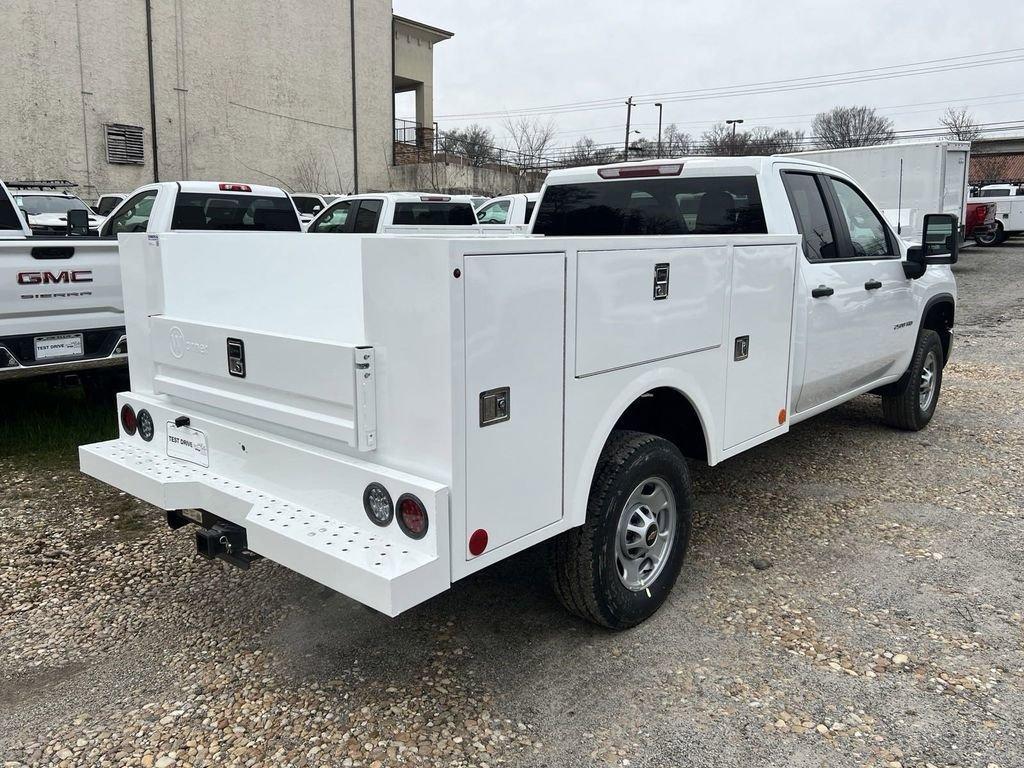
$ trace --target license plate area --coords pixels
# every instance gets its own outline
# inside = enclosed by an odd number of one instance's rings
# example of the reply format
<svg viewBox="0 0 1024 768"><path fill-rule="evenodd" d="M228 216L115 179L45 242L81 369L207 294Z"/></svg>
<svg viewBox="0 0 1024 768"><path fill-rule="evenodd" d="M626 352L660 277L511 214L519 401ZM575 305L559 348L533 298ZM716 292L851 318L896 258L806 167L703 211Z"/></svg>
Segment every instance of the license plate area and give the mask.
<svg viewBox="0 0 1024 768"><path fill-rule="evenodd" d="M84 353L83 333L67 334L34 337L34 350L35 360L38 361L67 358L82 357Z"/></svg>
<svg viewBox="0 0 1024 768"><path fill-rule="evenodd" d="M208 468L209 464L209 454L206 434L190 427L180 427L169 421L166 424L167 439L166 446L166 453L168 457L182 460Z"/></svg>

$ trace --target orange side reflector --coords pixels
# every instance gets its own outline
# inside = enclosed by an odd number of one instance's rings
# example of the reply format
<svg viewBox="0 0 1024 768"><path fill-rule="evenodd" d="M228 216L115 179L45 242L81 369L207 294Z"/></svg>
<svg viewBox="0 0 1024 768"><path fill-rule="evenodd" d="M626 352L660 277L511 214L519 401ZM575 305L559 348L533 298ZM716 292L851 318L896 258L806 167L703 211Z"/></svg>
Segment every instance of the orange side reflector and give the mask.
<svg viewBox="0 0 1024 768"><path fill-rule="evenodd" d="M780 409L778 416L778 421L779 425L783 425L785 422L787 417L787 413L786 409Z"/></svg>

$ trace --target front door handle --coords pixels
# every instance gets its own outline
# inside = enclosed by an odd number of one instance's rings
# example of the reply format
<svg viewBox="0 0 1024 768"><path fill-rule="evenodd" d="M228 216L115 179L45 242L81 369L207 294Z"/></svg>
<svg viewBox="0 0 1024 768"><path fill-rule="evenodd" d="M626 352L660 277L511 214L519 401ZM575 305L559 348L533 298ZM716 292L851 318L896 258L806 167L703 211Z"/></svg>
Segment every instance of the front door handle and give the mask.
<svg viewBox="0 0 1024 768"><path fill-rule="evenodd" d="M865 290L874 290L878 289L882 287L882 282L875 280L869 280L864 284Z"/></svg>
<svg viewBox="0 0 1024 768"><path fill-rule="evenodd" d="M831 296L834 294L834 289L824 285L820 285L812 290L811 294L813 298L819 298Z"/></svg>

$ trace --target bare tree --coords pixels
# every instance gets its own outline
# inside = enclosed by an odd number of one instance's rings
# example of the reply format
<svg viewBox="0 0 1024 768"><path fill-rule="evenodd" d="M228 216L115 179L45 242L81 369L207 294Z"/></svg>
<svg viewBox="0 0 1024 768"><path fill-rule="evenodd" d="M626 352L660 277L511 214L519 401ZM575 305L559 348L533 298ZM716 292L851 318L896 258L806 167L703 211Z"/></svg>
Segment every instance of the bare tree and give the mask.
<svg viewBox="0 0 1024 768"><path fill-rule="evenodd" d="M562 156L562 164L568 167L574 167L603 164L615 161L618 157L618 151L610 147L598 145L593 139L587 136L583 136L574 143Z"/></svg>
<svg viewBox="0 0 1024 768"><path fill-rule="evenodd" d="M804 131L792 131L785 129L774 129L762 126L753 128L747 135L747 151L753 155L765 155L782 154L799 151L804 141Z"/></svg>
<svg viewBox="0 0 1024 768"><path fill-rule="evenodd" d="M974 141L980 137L981 131L971 115L966 108L958 108L948 107L940 121L947 130L947 136L952 139L963 141Z"/></svg>
<svg viewBox="0 0 1024 768"><path fill-rule="evenodd" d="M664 130L662 138L662 155L669 157L679 157L692 154L694 150L692 137L687 133L680 131L674 123L667 125Z"/></svg>
<svg viewBox="0 0 1024 768"><path fill-rule="evenodd" d="M471 165L478 167L497 159L497 152L494 134L490 129L478 124L474 124L464 128L443 132L440 138L440 145L442 151L463 155L469 160Z"/></svg>
<svg viewBox="0 0 1024 768"><path fill-rule="evenodd" d="M552 121L542 122L525 116L515 119L510 116L505 118L503 125L509 136L512 147L519 156L518 161L521 166L534 166L542 163L546 152L550 149L554 141L555 125Z"/></svg>
<svg viewBox="0 0 1024 768"><path fill-rule="evenodd" d="M293 183L292 187L300 191L315 192L321 192L329 189L331 182L327 166L322 156L316 153L311 149L307 149L306 153L298 160L292 173Z"/></svg>
<svg viewBox="0 0 1024 768"><path fill-rule="evenodd" d="M877 114L876 109L865 106L838 106L828 111L817 114L812 125L812 130L818 145L823 148L836 149L891 143L895 138L892 120Z"/></svg>
<svg viewBox="0 0 1024 768"><path fill-rule="evenodd" d="M719 123L703 133L701 137L702 150L704 154L726 156L747 154L750 138L749 133L742 131L734 132L733 127L723 123Z"/></svg>

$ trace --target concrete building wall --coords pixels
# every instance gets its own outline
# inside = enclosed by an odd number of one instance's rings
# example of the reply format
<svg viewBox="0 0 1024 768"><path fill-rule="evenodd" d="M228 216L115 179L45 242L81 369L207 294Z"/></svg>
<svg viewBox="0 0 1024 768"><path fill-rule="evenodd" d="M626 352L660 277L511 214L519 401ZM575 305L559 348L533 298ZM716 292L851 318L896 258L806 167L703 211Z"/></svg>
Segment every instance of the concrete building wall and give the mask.
<svg viewBox="0 0 1024 768"><path fill-rule="evenodd" d="M386 180L392 132L391 0L221 0L152 0L152 18L158 169L160 180L201 179L248 181L342 193L355 190L350 2L354 2L360 188ZM4 96L0 110L0 178L68 177L80 184L83 198L109 191L126 191L154 179L146 33L145 0L5 0L0 73ZM114 122L144 126L145 165L114 165L106 162L104 124Z"/></svg>

